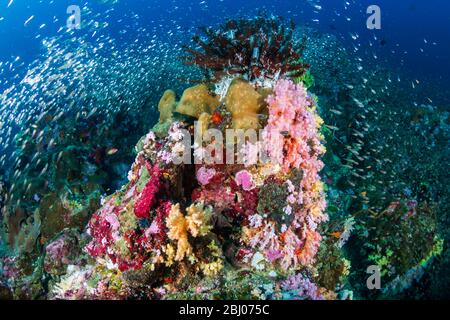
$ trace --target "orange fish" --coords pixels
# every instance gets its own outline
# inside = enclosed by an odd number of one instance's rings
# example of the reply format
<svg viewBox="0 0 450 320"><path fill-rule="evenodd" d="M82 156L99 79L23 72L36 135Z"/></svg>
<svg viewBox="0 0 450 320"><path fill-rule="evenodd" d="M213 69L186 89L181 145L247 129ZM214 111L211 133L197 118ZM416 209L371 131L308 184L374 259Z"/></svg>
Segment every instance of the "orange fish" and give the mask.
<svg viewBox="0 0 450 320"><path fill-rule="evenodd" d="M218 112L214 112L211 117L211 121L215 124L219 124L221 123L223 119L221 114Z"/></svg>
<svg viewBox="0 0 450 320"><path fill-rule="evenodd" d="M336 231L338 232L334 232L330 234L332 236L339 239L341 237L342 233L343 232Z"/></svg>

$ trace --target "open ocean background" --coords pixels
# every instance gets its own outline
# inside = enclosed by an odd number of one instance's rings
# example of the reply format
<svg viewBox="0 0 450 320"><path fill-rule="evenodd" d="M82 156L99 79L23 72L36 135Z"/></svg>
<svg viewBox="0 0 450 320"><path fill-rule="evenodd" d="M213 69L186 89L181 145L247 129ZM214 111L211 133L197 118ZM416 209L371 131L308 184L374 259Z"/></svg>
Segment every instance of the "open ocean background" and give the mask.
<svg viewBox="0 0 450 320"><path fill-rule="evenodd" d="M15 0L7 7L11 0L1 0L0 5L0 62L15 61L19 56L19 61L26 65L39 57L43 38L55 36L59 28L64 25L67 18L66 9L69 5L88 5L93 12L102 15L102 19L110 24L106 30L111 37L127 42L134 39L133 23L137 21L141 27L145 27L152 31L157 38L167 41L179 41L180 37L187 39L187 33L202 25L214 25L221 22L225 17L250 16L263 10L269 13L295 19L298 24L309 25L322 32L335 34L350 50L356 46L360 48L358 54L365 58L367 64L375 63L415 79L430 87L430 94L439 90L448 91L450 76L450 55L450 2L445 0L416 1L408 0L393 1L387 0L368 1L336 0L319 1L261 0L249 0L244 2L227 0L163 1L148 0L106 1L43 0L39 1ZM372 4L379 5L382 11L382 30L367 30L366 25L366 7ZM0 90L8 86L6 82L18 74L26 72L25 67L18 71L4 70L1 76ZM26 25L23 24L31 15L35 17ZM119 32L125 29L129 30L126 34ZM80 33L88 31L80 29ZM352 38L356 34L358 39Z"/></svg>

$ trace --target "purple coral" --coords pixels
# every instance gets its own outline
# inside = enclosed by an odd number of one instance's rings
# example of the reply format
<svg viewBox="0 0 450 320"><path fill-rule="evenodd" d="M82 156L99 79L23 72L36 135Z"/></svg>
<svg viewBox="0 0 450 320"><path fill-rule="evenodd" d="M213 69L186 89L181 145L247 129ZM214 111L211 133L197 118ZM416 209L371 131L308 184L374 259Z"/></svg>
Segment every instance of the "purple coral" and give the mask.
<svg viewBox="0 0 450 320"><path fill-rule="evenodd" d="M320 300L324 299L322 295L319 292L317 285L315 284L308 278L299 273L300 274L293 275L287 278L285 281L281 282L281 286L283 290L294 294L294 299L309 300Z"/></svg>

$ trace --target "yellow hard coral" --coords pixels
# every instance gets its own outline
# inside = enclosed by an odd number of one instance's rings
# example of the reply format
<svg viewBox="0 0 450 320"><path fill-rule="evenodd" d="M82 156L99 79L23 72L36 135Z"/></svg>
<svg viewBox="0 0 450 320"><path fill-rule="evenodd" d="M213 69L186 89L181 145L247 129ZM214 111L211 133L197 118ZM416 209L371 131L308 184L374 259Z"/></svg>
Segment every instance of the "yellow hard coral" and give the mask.
<svg viewBox="0 0 450 320"><path fill-rule="evenodd" d="M184 257L192 253L192 248L188 240L188 225L186 220L180 210L180 205L176 203L171 209L166 221L167 226L169 230L168 235L169 239L177 241L177 251L174 260L176 261L180 261L184 259Z"/></svg>
<svg viewBox="0 0 450 320"><path fill-rule="evenodd" d="M158 122L163 123L172 119L172 116L176 106L176 93L172 90L166 90L163 95L159 102L158 106L158 110L160 114L160 118Z"/></svg>
<svg viewBox="0 0 450 320"><path fill-rule="evenodd" d="M256 129L260 128L259 117L264 108L265 102L265 95L259 92L249 83L241 79L235 79L231 84L225 98L225 104L227 109L232 115L232 125L234 129Z"/></svg>
<svg viewBox="0 0 450 320"><path fill-rule="evenodd" d="M209 219L211 214L211 210L207 208L204 208L203 204L193 204L186 209L187 213L186 222L187 220L187 227L189 231L193 237L201 236L205 236L209 232L210 228L209 223Z"/></svg>
<svg viewBox="0 0 450 320"><path fill-rule="evenodd" d="M160 114L159 122L151 129L158 137L162 138L166 136L171 125L173 120L173 113L176 107L176 93L172 90L166 90L163 95L159 102L158 107Z"/></svg>
<svg viewBox="0 0 450 320"><path fill-rule="evenodd" d="M199 133L202 137L207 130L209 126L211 119L211 115L205 112L199 116L198 122L200 131Z"/></svg>
<svg viewBox="0 0 450 320"><path fill-rule="evenodd" d="M186 89L183 94L180 100L176 109L176 112L193 117L198 119L202 113L212 114L220 104L219 98L216 96L211 94L208 88L205 84L202 84Z"/></svg>
<svg viewBox="0 0 450 320"><path fill-rule="evenodd" d="M173 264L175 256L175 251L172 245L171 244L167 244L167 246L163 247L163 250L166 255L165 265L169 267Z"/></svg>
<svg viewBox="0 0 450 320"><path fill-rule="evenodd" d="M223 263L221 260L217 260L210 263L202 263L200 264L200 268L205 275L211 277L213 277L217 275L223 268Z"/></svg>

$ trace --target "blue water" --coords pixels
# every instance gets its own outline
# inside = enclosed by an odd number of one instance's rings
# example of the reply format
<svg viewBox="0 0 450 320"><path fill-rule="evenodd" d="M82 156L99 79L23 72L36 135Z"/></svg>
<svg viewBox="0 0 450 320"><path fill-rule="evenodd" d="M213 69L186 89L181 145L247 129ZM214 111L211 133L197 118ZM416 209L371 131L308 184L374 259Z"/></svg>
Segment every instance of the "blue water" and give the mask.
<svg viewBox="0 0 450 320"><path fill-rule="evenodd" d="M25 65L39 56L42 39L56 35L59 28L64 25L67 18L66 8L73 4L83 7L84 2L95 13L100 13L102 20L109 22L108 30L112 37L118 37L120 31L125 28L129 30L125 37L133 38L133 23L137 20L140 26L149 28L158 38L167 39L167 31L181 32L203 25L213 25L221 22L226 17L252 15L261 10L293 19L300 24L310 25L321 31L337 35L350 50L355 45L360 47L358 54L368 57L371 62L379 63L425 82L440 83L444 86L450 79L450 2L446 0L417 1L409 0L394 1L388 0L367 1L337 0L318 1L266 0L249 0L244 2L227 0L163 1L148 0L108 1L43 0L39 1L25 0L14 0L8 9L9 0L1 0L0 8L0 62L14 61L18 57ZM368 30L365 23L367 18L366 9L369 4L378 4L382 11L382 30ZM16 75L16 72L5 72L2 76L3 90L5 80ZM24 22L31 16L35 16L25 27ZM384 45L374 40L374 36L383 41ZM321 6L320 10L314 9L313 4ZM351 37L356 34L360 37L355 40ZM374 52L378 59L373 59Z"/></svg>

